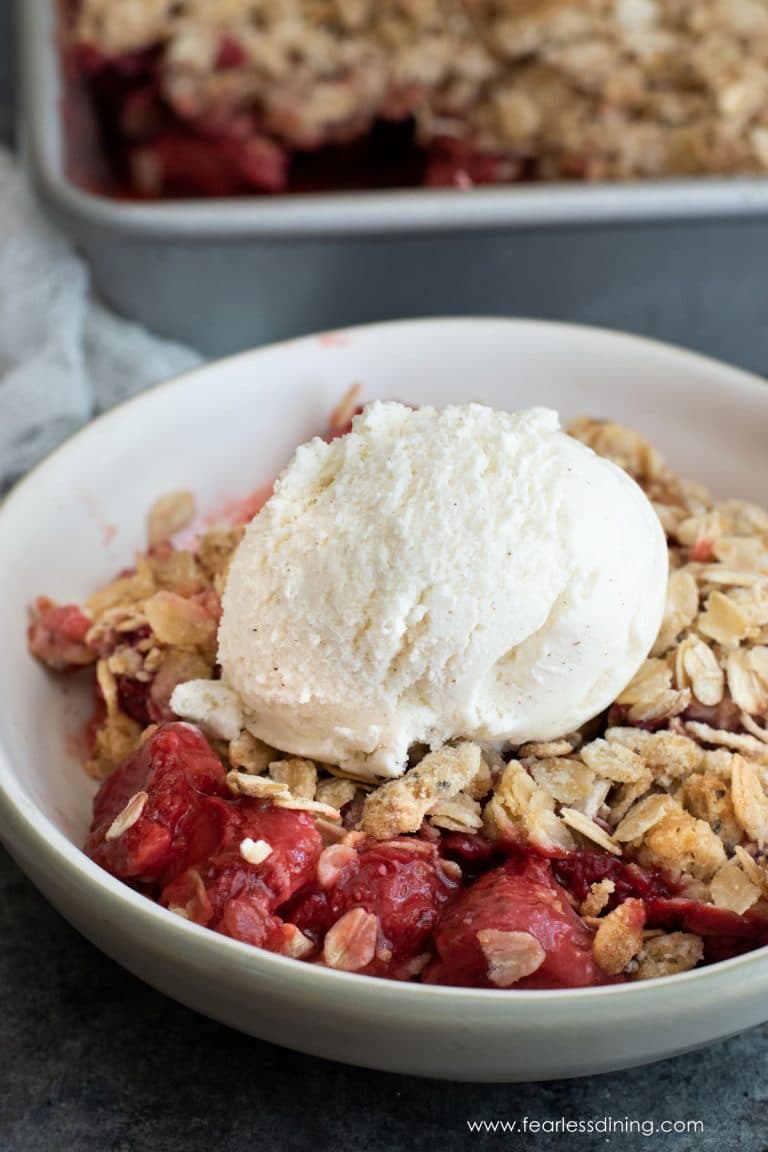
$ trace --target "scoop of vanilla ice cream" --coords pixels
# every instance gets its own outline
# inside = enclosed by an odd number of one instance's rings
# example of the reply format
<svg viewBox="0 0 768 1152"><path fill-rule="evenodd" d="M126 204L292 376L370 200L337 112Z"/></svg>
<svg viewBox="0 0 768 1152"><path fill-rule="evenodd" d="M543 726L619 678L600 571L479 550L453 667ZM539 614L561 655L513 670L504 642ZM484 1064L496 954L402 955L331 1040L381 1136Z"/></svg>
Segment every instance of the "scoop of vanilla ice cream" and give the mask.
<svg viewBox="0 0 768 1152"><path fill-rule="evenodd" d="M418 741L435 747L456 736L494 744L553 738L576 728L608 706L635 673L655 639L664 609L668 552L658 519L641 489L622 471L561 431L556 412L539 407L510 415L478 404L413 410L401 404L376 402L355 419L351 433L329 443L316 439L299 448L265 507L249 526L229 571L218 641L224 686L238 695L249 731L283 751L341 765L357 773L391 777L404 771L409 746Z"/></svg>

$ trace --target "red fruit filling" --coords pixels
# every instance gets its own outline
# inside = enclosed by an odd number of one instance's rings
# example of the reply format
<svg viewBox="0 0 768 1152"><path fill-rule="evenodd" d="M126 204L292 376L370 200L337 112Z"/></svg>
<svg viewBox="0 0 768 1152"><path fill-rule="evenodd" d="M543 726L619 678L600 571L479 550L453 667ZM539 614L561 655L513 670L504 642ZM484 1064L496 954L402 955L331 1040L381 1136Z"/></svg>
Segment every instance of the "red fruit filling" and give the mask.
<svg viewBox="0 0 768 1152"><path fill-rule="evenodd" d="M470 880L498 865L505 859L507 846L499 841L490 841L477 834L452 832L441 834L439 848L440 853L445 859L459 864L466 879Z"/></svg>
<svg viewBox="0 0 768 1152"><path fill-rule="evenodd" d="M531 934L544 950L544 959L537 971L517 981L514 987L532 989L578 987L609 983L612 979L599 968L592 956L592 935L570 905L564 890L554 879L550 862L536 856L517 857L483 876L460 897L442 917L435 936L438 959L425 971L424 978L429 983L479 987L494 987L489 978L489 961L480 944L478 933L488 930Z"/></svg>
<svg viewBox="0 0 768 1152"><path fill-rule="evenodd" d="M514 987L526 989L581 987L620 981L601 970L592 954L592 933L573 909L595 882L609 878L614 884L610 907L629 899L637 904L648 927L688 931L703 937L707 961L722 959L768 943L768 918L753 912L742 916L675 895L675 886L663 876L596 852L579 852L548 860L526 845L491 843L479 836L451 833L430 841L418 836L325 847L311 814L228 794L225 768L197 727L177 722L161 725L103 784L94 800L93 821L85 851L109 872L195 922L253 945L294 956L328 956L327 933L336 933L334 947L344 949L343 917L347 917L350 944L341 967L365 937L364 961L353 970L399 979L420 977L429 983L484 987L499 987L498 953L509 932L537 955L538 966L514 981Z"/></svg>
<svg viewBox="0 0 768 1152"><path fill-rule="evenodd" d="M714 561L716 558L711 539L701 538L690 548L690 558L692 561L705 563Z"/></svg>
<svg viewBox="0 0 768 1152"><path fill-rule="evenodd" d="M123 675L118 675L116 679L120 710L133 719L143 727L148 726L152 721L149 706L151 683Z"/></svg>
<svg viewBox="0 0 768 1152"><path fill-rule="evenodd" d="M604 879L612 880L616 887L607 907L611 909L628 898L635 897L647 900L671 896L675 891L675 887L670 880L658 872L642 869L632 864L626 864L611 856L597 852L582 851L569 854L563 858L551 860L554 878L579 902L585 899L592 885Z"/></svg>
<svg viewBox="0 0 768 1152"><path fill-rule="evenodd" d="M243 47L236 38L229 35L224 35L220 38L215 66L221 69L234 69L242 67L248 60L247 54Z"/></svg>
<svg viewBox="0 0 768 1152"><path fill-rule="evenodd" d="M359 907L378 918L378 936L375 959L363 969L369 974L406 978L416 974L415 961L427 962L431 954L431 939L438 923L441 909L457 887L457 880L448 876L442 867L435 848L423 841L402 839L380 843L370 842L357 852L338 846L327 850L319 870L319 879L326 887L315 886L301 894L285 911L292 922L314 941L320 942L328 930L346 913Z"/></svg>
<svg viewBox="0 0 768 1152"><path fill-rule="evenodd" d="M690 932L705 937L721 937L749 939L754 947L768 942L768 920L764 913L748 911L740 916L732 911L684 898L667 899L658 897L647 901L647 921L649 925Z"/></svg>
<svg viewBox="0 0 768 1152"><path fill-rule="evenodd" d="M191 189L204 196L217 197L243 193L253 188L271 192L279 192L285 189L288 159L286 153L272 141L257 133L246 139L210 136L179 125L159 132L147 143L134 149L131 159L133 178L141 192L154 196L181 190Z"/></svg>
<svg viewBox="0 0 768 1152"><path fill-rule="evenodd" d="M428 151L424 184L433 187L445 187L468 188L480 185L490 185L519 181L525 174L525 162L476 151L469 142L446 139L434 141Z"/></svg>
<svg viewBox="0 0 768 1152"><path fill-rule="evenodd" d="M28 627L28 646L31 653L48 666L57 670L64 670L89 664L96 660L96 654L86 643L86 636L93 622L75 605L70 604L60 605L44 597L39 597L34 603L31 621Z"/></svg>
<svg viewBox="0 0 768 1152"><path fill-rule="evenodd" d="M323 843L312 819L307 813L273 808L261 802L246 800L221 802L222 836L220 843L209 859L189 869L163 889L159 899L163 905L184 913L188 918L239 940L274 951L287 950L291 934L274 910L314 878ZM249 840L269 848L269 855L257 864L248 863L241 850L241 845Z"/></svg>
<svg viewBox="0 0 768 1152"><path fill-rule="evenodd" d="M247 942L276 950L282 949L286 936L283 924L272 912L314 878L323 842L309 814L275 808L249 799L230 799L226 790L224 767L198 729L182 723L161 725L103 784L95 800L92 826L86 849L95 861L119 878L138 883L150 894L159 894L160 902L183 912L189 918ZM249 841L267 846L270 852L257 865L248 861L240 847Z"/></svg>
<svg viewBox="0 0 768 1152"><path fill-rule="evenodd" d="M159 728L107 778L95 798L92 827L85 849L93 859L113 875L147 884L165 883L194 863L206 859L221 841L223 824L220 802L215 799L225 793L225 769L199 730L186 724L172 723ZM137 818L121 832L119 822L128 804L138 795L146 796Z"/></svg>

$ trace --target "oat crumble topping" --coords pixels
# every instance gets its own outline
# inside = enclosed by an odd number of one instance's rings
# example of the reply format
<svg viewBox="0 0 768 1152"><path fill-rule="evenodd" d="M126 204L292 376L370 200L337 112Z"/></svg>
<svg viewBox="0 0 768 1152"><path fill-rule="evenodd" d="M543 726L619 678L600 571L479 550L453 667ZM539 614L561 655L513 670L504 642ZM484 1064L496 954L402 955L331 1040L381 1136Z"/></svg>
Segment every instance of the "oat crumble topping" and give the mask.
<svg viewBox="0 0 768 1152"><path fill-rule="evenodd" d="M494 844L519 843L555 860L586 852L665 876L676 885L676 897L736 918L768 914L768 512L744 500L715 503L698 487L680 479L639 435L611 422L579 420L570 432L629 471L650 497L668 534L670 573L666 613L653 651L601 722L556 740L496 751L466 741L414 752L408 772L379 786L356 779L337 767L283 754L242 731L227 739L209 732L212 746L225 762L229 792L314 818L325 845L317 867L319 890L331 890L364 845L379 841L381 849L431 859L440 837L455 835ZM220 591L239 531L217 528L205 531L191 550L174 549L167 535L188 524L192 513L185 495L158 501L150 514L147 551L137 556L134 570L91 595L83 611L38 600L30 624L30 649L52 667L94 665L101 703L87 772L104 779L173 715L168 702L177 682L213 675ZM645 900L623 897L610 871L587 887L577 909L592 933L593 957L604 973L639 980L684 971L701 963L705 948L697 932L648 930ZM381 929L376 916L358 907L344 913L325 934L321 959L331 967L356 972L381 959ZM484 929L477 937L493 986L507 987L536 973L543 960L539 943L523 931ZM130 795L104 835L116 841L134 827L147 803L146 790ZM269 840L245 838L238 847L242 859L257 867L273 858ZM313 946L299 930L291 926L285 954L306 956ZM201 898L193 889L172 910L194 918ZM463 866L448 858L442 863L447 883L461 882Z"/></svg>

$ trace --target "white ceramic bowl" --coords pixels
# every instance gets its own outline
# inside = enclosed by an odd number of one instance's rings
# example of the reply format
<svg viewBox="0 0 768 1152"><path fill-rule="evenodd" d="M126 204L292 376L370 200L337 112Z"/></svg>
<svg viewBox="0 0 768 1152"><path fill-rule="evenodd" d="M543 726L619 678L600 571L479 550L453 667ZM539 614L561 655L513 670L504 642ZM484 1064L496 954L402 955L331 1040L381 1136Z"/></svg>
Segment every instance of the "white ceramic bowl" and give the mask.
<svg viewBox="0 0 768 1152"><path fill-rule="evenodd" d="M203 507L214 507L271 479L297 444L323 427L329 411L349 383L362 381L365 395L439 404L473 399L512 409L533 404L552 404L566 417L581 413L615 417L649 435L676 468L725 494L768 500L765 439L768 428L768 389L760 380L695 355L620 334L533 322L467 319L410 322L364 328L277 345L210 365L145 394L95 422L52 455L11 494L0 510L0 834L15 858L48 899L95 944L156 988L206 1014L264 1039L332 1059L405 1073L469 1080L530 1080L595 1074L665 1057L768 1020L768 949L662 981L577 991L503 992L400 984L328 970L268 954L190 924L147 901L102 871L81 853L92 791L74 755L73 739L84 714L86 687L49 676L26 654L24 609L35 593L75 600L123 566L142 542L146 510L156 495L180 486L196 489Z"/></svg>

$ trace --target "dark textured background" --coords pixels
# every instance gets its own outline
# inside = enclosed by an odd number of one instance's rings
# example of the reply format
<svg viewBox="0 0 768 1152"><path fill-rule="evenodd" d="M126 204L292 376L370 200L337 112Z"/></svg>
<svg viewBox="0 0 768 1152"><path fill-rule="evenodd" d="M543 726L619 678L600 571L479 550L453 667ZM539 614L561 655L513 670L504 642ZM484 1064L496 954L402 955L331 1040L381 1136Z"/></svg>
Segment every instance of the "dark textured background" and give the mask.
<svg viewBox="0 0 768 1152"><path fill-rule="evenodd" d="M589 1080L513 1086L433 1083L333 1065L266 1045L201 1018L139 983L78 936L39 896L0 847L0 1152L235 1152L268 1149L277 1152L452 1152L459 1149L546 1149L681 1152L768 1152L768 1027L654 1067ZM527 1137L469 1134L467 1119L519 1119L524 1115L543 1121L563 1116L573 1118L699 1119L705 1123L704 1135ZM9 138L12 121L10 0L0 0L0 138Z"/></svg>

